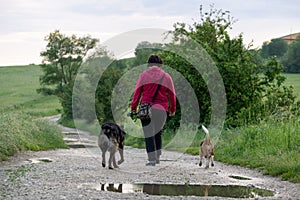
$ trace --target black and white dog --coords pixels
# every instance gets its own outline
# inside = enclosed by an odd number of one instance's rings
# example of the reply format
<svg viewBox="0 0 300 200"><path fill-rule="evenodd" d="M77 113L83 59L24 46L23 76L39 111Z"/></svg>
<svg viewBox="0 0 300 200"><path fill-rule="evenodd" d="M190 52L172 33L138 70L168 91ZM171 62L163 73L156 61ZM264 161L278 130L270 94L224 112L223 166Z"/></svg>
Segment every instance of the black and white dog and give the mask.
<svg viewBox="0 0 300 200"><path fill-rule="evenodd" d="M120 126L115 123L111 122L107 122L103 124L102 124L100 133L98 137L98 145L100 148L102 152L102 167L106 167L106 162L105 155L107 151L111 153L110 154L108 164L109 169L118 168L118 166L119 165L124 162L124 157L123 153L124 149L124 142L126 133L125 132ZM119 149L120 156L120 160L118 161L118 165L117 164L115 158L115 154Z"/></svg>

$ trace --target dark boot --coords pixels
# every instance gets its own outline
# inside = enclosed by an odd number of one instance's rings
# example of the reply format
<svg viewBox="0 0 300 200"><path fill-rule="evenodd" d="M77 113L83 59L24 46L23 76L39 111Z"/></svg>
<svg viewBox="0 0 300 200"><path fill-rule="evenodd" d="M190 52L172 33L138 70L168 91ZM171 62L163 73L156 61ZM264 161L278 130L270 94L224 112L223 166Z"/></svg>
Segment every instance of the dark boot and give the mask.
<svg viewBox="0 0 300 200"><path fill-rule="evenodd" d="M147 164L146 162L146 166L155 166L156 162L156 152L149 152L148 154L148 158L149 162Z"/></svg>
<svg viewBox="0 0 300 200"><path fill-rule="evenodd" d="M156 164L160 164L160 162L161 150L157 150L156 155Z"/></svg>
<svg viewBox="0 0 300 200"><path fill-rule="evenodd" d="M148 161L150 162L146 163L146 166L155 166L156 165L156 161Z"/></svg>
<svg viewBox="0 0 300 200"><path fill-rule="evenodd" d="M156 160L156 164L160 164L160 155L157 155Z"/></svg>

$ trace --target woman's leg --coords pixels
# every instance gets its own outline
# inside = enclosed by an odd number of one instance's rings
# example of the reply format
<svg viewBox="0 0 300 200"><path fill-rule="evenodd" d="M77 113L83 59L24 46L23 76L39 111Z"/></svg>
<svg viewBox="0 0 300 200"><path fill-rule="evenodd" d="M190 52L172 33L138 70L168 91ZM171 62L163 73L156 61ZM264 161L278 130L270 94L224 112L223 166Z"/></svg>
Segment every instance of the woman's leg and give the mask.
<svg viewBox="0 0 300 200"><path fill-rule="evenodd" d="M144 134L145 140L146 150L148 157L149 162L153 162L155 163L156 158L156 154L155 149L156 151L155 140L155 133L154 124L150 122L152 121L150 120L141 120Z"/></svg>
<svg viewBox="0 0 300 200"><path fill-rule="evenodd" d="M155 140L156 152L156 162L157 164L160 163L161 150L162 146L162 131L160 131L155 135L154 140Z"/></svg>
<svg viewBox="0 0 300 200"><path fill-rule="evenodd" d="M155 136L154 136L156 151L156 163L159 163L161 153L162 143L162 130L166 121L167 116L167 112L163 110L153 110L154 127L155 131Z"/></svg>
<svg viewBox="0 0 300 200"><path fill-rule="evenodd" d="M167 112L163 110L159 110L153 109L152 112L152 118L148 120L141 120L142 125L145 139L146 149L148 156L148 158L149 162L153 163L159 163L160 155L161 155L162 141L162 130L166 120L167 116Z"/></svg>

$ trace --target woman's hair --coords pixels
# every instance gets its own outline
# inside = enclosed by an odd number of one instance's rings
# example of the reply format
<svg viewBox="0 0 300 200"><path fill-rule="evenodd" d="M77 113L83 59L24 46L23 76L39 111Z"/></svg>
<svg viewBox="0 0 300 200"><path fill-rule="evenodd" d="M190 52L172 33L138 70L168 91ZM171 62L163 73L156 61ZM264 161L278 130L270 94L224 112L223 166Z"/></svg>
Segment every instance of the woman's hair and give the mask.
<svg viewBox="0 0 300 200"><path fill-rule="evenodd" d="M155 64L159 66L161 66L163 63L162 59L157 55L156 54L152 54L148 59L148 66L154 66L150 64Z"/></svg>

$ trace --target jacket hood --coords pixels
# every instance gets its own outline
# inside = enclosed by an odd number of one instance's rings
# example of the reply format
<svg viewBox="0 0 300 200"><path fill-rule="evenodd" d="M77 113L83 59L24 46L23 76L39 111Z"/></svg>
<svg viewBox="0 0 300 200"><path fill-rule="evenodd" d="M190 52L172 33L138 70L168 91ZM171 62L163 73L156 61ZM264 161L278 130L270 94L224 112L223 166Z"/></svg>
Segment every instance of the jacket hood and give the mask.
<svg viewBox="0 0 300 200"><path fill-rule="evenodd" d="M158 82L162 77L165 72L161 68L155 66L151 67L142 74L145 76L146 80L153 82Z"/></svg>

